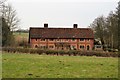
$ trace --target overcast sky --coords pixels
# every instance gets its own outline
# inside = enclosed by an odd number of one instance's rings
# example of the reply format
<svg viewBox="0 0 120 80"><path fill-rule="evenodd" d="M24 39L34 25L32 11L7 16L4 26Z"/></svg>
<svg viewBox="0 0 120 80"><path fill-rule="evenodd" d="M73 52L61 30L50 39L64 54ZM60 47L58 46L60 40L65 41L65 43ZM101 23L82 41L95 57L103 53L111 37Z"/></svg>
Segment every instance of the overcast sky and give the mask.
<svg viewBox="0 0 120 80"><path fill-rule="evenodd" d="M21 19L20 28L25 29L29 29L29 27L43 27L44 23L48 23L49 27L71 27L72 29L73 24L76 23L79 25L79 29L80 27L84 28L88 27L93 21L93 20L99 16L103 15L106 16L108 15L110 11L112 11L116 10L117 4L119 0L8 0L9 3L17 10L17 14L20 19Z"/></svg>

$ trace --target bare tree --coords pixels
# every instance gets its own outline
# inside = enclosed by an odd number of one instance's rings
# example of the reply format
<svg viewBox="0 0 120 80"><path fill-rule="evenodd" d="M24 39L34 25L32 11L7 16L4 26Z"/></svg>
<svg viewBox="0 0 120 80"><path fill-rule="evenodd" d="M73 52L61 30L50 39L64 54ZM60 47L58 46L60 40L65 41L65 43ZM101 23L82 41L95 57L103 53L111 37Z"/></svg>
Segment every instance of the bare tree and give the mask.
<svg viewBox="0 0 120 80"><path fill-rule="evenodd" d="M90 26L94 31L95 37L95 38L99 38L101 40L102 44L103 46L104 44L104 50L106 46L107 47L114 49L114 48L117 49L118 45L118 31L119 33L118 26L118 22L117 18L118 18L116 14L111 11L109 15L108 14L107 18L103 17L104 16L97 17Z"/></svg>
<svg viewBox="0 0 120 80"><path fill-rule="evenodd" d="M7 1L5 0L1 0L0 3L1 6L3 4Z"/></svg>
<svg viewBox="0 0 120 80"><path fill-rule="evenodd" d="M2 5L3 9L2 10L2 15L5 19L7 23L10 28L11 32L12 31L17 28L20 21L17 16L16 10L9 4L6 6L7 5Z"/></svg>
<svg viewBox="0 0 120 80"><path fill-rule="evenodd" d="M104 40L106 33L106 26L105 28L106 24L106 18L103 16L99 16L101 17L96 18L93 22L89 27L90 27L94 30L95 36L95 38L99 38L104 46L105 38Z"/></svg>
<svg viewBox="0 0 120 80"><path fill-rule="evenodd" d="M109 34L109 36L110 42L109 40L111 47L112 48L117 48L118 46L118 29L117 24L118 26L117 19L117 15L111 11L107 18L107 26L106 26L108 30Z"/></svg>
<svg viewBox="0 0 120 80"><path fill-rule="evenodd" d="M5 12L4 10L5 8L5 4L7 0L1 0L0 3L0 16L1 18L3 14L3 10Z"/></svg>
<svg viewBox="0 0 120 80"><path fill-rule="evenodd" d="M1 13L0 17L2 20L1 19L2 26L0 26L1 27L0 31L2 28L2 46L12 46L14 43L14 37L12 33L15 28L17 28L18 25L20 20L17 18L17 14L15 9L9 4L7 4L6 0L2 0L4 1L0 1L0 15Z"/></svg>

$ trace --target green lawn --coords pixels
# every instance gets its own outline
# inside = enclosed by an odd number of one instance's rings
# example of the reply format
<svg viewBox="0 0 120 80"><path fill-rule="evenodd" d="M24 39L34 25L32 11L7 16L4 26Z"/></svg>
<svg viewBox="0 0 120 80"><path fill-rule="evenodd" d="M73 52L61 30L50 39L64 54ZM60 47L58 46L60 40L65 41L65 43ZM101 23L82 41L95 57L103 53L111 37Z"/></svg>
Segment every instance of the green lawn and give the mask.
<svg viewBox="0 0 120 80"><path fill-rule="evenodd" d="M76 56L53 56L47 55L29 54L19 54L9 53L3 52L2 57L2 74L3 78L118 78L118 58L114 58L108 57L110 58L102 57L94 57Z"/></svg>

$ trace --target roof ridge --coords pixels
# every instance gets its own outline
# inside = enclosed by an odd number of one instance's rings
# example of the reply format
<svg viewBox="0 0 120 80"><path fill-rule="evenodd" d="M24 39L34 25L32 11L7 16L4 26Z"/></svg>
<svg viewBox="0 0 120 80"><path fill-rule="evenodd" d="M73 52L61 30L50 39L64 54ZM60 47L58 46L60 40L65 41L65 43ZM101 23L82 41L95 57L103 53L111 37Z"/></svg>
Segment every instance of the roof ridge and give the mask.
<svg viewBox="0 0 120 80"><path fill-rule="evenodd" d="M47 28L41 27L30 27L30 29L92 29L90 28L56 28L58 27L55 28L51 27Z"/></svg>

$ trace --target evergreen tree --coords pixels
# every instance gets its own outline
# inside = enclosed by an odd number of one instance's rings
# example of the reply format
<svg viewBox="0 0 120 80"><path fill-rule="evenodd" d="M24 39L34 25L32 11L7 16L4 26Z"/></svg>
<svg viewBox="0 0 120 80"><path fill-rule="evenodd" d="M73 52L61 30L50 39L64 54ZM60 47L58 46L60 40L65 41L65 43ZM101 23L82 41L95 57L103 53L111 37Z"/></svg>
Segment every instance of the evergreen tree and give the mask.
<svg viewBox="0 0 120 80"><path fill-rule="evenodd" d="M13 44L11 43L13 40L13 36L10 30L10 28L6 22L4 18L2 18L2 46L11 46Z"/></svg>

